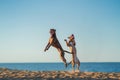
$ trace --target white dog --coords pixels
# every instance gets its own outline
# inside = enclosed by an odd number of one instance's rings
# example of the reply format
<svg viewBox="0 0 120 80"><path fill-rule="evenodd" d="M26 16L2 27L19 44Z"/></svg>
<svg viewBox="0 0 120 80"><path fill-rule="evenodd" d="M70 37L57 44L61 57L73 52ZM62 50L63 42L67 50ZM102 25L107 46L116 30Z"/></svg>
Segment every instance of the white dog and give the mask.
<svg viewBox="0 0 120 80"><path fill-rule="evenodd" d="M68 64L72 64L73 71L75 71L75 64L77 64L77 70L79 70L80 64L80 62L78 58L77 57L76 49L75 45L76 45L73 33L69 38L68 36L69 41L68 42L65 38L66 45L70 48L70 52L72 55L72 61Z"/></svg>

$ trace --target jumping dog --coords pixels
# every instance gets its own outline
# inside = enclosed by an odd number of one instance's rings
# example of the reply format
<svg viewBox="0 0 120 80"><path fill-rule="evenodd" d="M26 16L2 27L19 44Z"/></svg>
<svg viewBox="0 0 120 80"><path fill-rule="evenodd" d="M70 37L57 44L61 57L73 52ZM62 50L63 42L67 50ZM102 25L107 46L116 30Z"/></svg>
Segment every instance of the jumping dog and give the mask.
<svg viewBox="0 0 120 80"><path fill-rule="evenodd" d="M56 34L56 30L54 29L50 29L50 35L51 35L49 39L48 43L45 48L44 51L48 50L50 47L51 46L55 47L58 51L60 55L61 60L64 62L66 68L67 66L66 60L64 56L65 53L64 52L70 53L69 52L63 49L57 38Z"/></svg>
<svg viewBox="0 0 120 80"><path fill-rule="evenodd" d="M79 72L80 63L79 59L77 57L77 53L75 45L76 45L73 33L69 38L68 36L69 41L65 40L67 39L63 40L67 43L66 44L70 49L70 51L72 55L72 61L68 64L72 64L73 71L75 71L75 64L77 64L77 69Z"/></svg>

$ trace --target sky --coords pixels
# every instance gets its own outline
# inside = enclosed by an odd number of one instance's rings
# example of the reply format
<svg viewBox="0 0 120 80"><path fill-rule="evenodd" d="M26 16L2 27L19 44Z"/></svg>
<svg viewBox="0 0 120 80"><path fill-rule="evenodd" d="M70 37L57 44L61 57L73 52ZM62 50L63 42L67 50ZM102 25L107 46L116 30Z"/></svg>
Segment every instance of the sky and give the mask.
<svg viewBox="0 0 120 80"><path fill-rule="evenodd" d="M0 63L15 62L62 62L59 57L59 53L58 52L55 48L51 47L50 48L47 52L44 52L44 49L47 43L50 36L49 31L52 28L56 29L56 33L58 38L63 48L64 49L69 51L69 49L66 45L64 41L64 39L65 39L72 34L76 35L75 36L77 52L77 55L81 62L120 62L120 4L120 0L0 0ZM71 55L66 53L65 56L68 62L71 60Z"/></svg>

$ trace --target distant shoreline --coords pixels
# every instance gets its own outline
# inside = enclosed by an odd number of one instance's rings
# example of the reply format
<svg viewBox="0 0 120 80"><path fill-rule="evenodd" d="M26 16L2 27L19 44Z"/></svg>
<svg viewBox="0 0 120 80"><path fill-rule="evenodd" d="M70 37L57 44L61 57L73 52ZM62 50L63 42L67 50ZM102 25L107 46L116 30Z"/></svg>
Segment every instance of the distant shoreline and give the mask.
<svg viewBox="0 0 120 80"><path fill-rule="evenodd" d="M6 64L11 63L64 63L62 62L0 62L0 64L1 64L8 63ZM80 62L83 63L120 63L120 62Z"/></svg>
<svg viewBox="0 0 120 80"><path fill-rule="evenodd" d="M102 72L77 72L73 73L70 71L36 71L20 70L15 70L4 68L0 68L0 79L11 80L24 80L22 79L27 80L31 80L29 79L36 80L42 80L40 79L48 80L53 79L51 80L55 79L56 80L56 79L69 80L77 79L88 80L120 80L120 73L116 73L114 72L110 73Z"/></svg>

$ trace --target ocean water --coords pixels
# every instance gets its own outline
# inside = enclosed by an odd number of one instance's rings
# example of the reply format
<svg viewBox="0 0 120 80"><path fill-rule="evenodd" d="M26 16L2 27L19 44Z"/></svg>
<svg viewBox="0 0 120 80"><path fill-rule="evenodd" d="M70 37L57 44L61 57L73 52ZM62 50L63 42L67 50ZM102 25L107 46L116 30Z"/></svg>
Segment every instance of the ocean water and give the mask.
<svg viewBox="0 0 120 80"><path fill-rule="evenodd" d="M57 71L62 71L60 70L68 71L72 70L72 66L70 65L66 68L65 68L63 63L0 63L0 68L7 68L12 69L23 70L38 71L54 71L52 70ZM89 62L87 63L81 62L80 69L81 72L120 72L120 63L118 62L114 63L116 62L112 62L106 63L108 62L100 63Z"/></svg>

